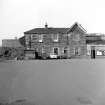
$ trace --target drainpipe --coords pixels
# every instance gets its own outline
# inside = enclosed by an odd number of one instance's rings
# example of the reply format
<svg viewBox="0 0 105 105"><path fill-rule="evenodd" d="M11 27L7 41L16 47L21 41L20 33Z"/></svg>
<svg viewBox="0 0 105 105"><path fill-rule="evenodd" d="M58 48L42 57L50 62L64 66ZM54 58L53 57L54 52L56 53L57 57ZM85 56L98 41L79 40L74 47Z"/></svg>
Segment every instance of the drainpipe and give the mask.
<svg viewBox="0 0 105 105"><path fill-rule="evenodd" d="M29 46L31 50L31 35L29 38Z"/></svg>
<svg viewBox="0 0 105 105"><path fill-rule="evenodd" d="M69 34L67 32L67 48L68 50L69 42ZM67 51L67 56L69 57L69 54L68 53L71 53Z"/></svg>

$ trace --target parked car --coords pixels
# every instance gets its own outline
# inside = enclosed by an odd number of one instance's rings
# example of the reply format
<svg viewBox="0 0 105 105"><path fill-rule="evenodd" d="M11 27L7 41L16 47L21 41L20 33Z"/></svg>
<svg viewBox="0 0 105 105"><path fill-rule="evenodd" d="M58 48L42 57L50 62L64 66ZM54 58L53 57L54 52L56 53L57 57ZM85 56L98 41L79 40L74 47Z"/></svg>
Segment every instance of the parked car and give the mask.
<svg viewBox="0 0 105 105"><path fill-rule="evenodd" d="M51 53L50 58L56 58L56 60L58 56L54 54L52 54Z"/></svg>

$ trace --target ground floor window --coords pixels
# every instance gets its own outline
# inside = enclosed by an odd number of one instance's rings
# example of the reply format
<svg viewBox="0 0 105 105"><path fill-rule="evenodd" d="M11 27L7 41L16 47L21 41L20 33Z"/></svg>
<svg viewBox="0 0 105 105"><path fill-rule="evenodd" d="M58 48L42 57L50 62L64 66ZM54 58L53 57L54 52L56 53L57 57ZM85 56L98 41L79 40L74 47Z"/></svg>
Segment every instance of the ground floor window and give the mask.
<svg viewBox="0 0 105 105"><path fill-rule="evenodd" d="M68 50L67 47L64 47L64 54L67 54Z"/></svg>
<svg viewBox="0 0 105 105"><path fill-rule="evenodd" d="M59 48L54 48L54 54L57 55L58 55Z"/></svg>
<svg viewBox="0 0 105 105"><path fill-rule="evenodd" d="M80 53L81 49L79 47L75 47L77 48L74 48L75 55L80 55Z"/></svg>
<svg viewBox="0 0 105 105"><path fill-rule="evenodd" d="M79 51L78 53L78 48L75 48L75 55L78 55Z"/></svg>
<svg viewBox="0 0 105 105"><path fill-rule="evenodd" d="M91 50L87 50L87 55L91 55Z"/></svg>
<svg viewBox="0 0 105 105"><path fill-rule="evenodd" d="M103 55L105 56L105 51L103 51Z"/></svg>
<svg viewBox="0 0 105 105"><path fill-rule="evenodd" d="M103 55L102 52L103 51L97 51L97 53L95 54L99 55Z"/></svg>
<svg viewBox="0 0 105 105"><path fill-rule="evenodd" d="M45 53L45 48L42 47L42 53Z"/></svg>

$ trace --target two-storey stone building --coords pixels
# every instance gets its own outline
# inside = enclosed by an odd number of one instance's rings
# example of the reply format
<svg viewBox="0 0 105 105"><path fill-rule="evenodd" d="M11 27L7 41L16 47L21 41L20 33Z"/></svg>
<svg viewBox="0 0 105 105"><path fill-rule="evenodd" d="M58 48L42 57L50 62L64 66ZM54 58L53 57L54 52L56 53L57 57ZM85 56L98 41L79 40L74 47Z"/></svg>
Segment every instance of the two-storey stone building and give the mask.
<svg viewBox="0 0 105 105"><path fill-rule="evenodd" d="M86 40L85 36L86 32L85 30L80 24L76 23L69 28L52 28L48 27L47 23L44 28L37 28L24 32L25 39L26 51L26 56L27 54L27 53L31 55L31 54L36 57L39 56L48 58L47 57L53 58L54 57L64 58L81 57L85 56L86 54L87 47L86 46Z"/></svg>

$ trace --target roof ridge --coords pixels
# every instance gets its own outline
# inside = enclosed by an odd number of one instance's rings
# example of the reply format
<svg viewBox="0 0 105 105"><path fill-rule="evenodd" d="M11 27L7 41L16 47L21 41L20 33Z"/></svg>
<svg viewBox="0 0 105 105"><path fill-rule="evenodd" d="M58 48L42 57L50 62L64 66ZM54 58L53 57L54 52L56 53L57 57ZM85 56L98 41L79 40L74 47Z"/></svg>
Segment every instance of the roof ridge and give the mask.
<svg viewBox="0 0 105 105"><path fill-rule="evenodd" d="M63 27L65 28L61 27L63 28L59 27L49 27L51 28L47 27L49 28L35 28L28 31L24 32L24 34L33 33L57 33L61 32L62 33L66 33L69 28Z"/></svg>
<svg viewBox="0 0 105 105"><path fill-rule="evenodd" d="M87 32L82 26L82 25L77 22L75 22L70 28L68 31L68 32L72 30L74 29L72 28L75 28L77 26L84 32L86 33Z"/></svg>

